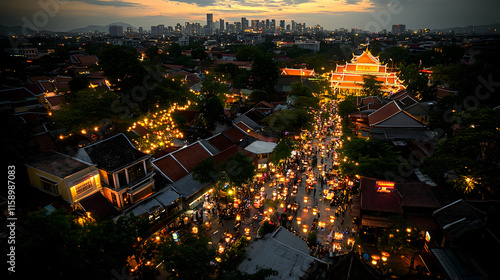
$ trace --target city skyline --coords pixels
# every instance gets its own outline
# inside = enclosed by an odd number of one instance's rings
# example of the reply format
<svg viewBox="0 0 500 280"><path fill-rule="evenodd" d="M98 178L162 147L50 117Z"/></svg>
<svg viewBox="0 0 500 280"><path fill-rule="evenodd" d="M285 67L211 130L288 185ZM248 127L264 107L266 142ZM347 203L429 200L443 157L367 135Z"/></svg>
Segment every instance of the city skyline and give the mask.
<svg viewBox="0 0 500 280"><path fill-rule="evenodd" d="M335 1L317 0L272 0L260 1L254 0L246 1L232 0L228 1L208 0L147 0L139 2L115 0L111 1L99 0L66 0L62 1L56 0L39 1L35 3L26 0L3 1L0 6L5 13L0 20L0 24L8 26L35 26L39 30L66 31L91 25L106 25L116 22L123 22L147 29L151 26L161 24L174 27L177 23L192 22L199 22L204 25L207 21L207 14L213 14L214 22L222 19L227 23L239 22L243 16L250 20L256 19L260 20L269 19L303 22L308 26L320 25L327 30L333 30L339 28L358 28L370 31L390 30L393 24L405 24L408 29L418 30L424 28L434 29L492 24L499 21L496 12L500 7L500 2L493 0L481 0L473 2L466 0L394 0L390 1L378 0L339 0Z"/></svg>

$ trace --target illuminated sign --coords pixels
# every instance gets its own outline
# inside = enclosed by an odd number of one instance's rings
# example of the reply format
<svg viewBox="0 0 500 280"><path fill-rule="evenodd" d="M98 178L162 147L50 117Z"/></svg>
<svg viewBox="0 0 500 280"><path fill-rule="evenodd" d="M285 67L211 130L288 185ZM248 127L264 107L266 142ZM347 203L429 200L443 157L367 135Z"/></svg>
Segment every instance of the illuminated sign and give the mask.
<svg viewBox="0 0 500 280"><path fill-rule="evenodd" d="M376 181L376 184L377 192L391 192L392 189L394 189L395 183L396 182L386 181Z"/></svg>

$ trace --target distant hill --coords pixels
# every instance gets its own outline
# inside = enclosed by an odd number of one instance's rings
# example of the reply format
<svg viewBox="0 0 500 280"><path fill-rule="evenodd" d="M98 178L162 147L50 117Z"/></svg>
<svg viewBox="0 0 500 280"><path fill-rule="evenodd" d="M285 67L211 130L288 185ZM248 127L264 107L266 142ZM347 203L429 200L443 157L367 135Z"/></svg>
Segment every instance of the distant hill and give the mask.
<svg viewBox="0 0 500 280"><path fill-rule="evenodd" d="M500 23L493 23L495 24L483 25L474 26L460 27L455 27L440 29L432 29L432 31L449 32L452 30L456 33L500 33Z"/></svg>
<svg viewBox="0 0 500 280"><path fill-rule="evenodd" d="M108 25L105 26L101 25L90 25L86 27L73 29L67 32L74 33L80 33L93 32L97 30L99 32L108 32L111 25L123 26L123 30L126 31L127 27L132 27L132 31L136 31L137 29L131 25L126 23L120 22L116 22L118 23L112 23Z"/></svg>

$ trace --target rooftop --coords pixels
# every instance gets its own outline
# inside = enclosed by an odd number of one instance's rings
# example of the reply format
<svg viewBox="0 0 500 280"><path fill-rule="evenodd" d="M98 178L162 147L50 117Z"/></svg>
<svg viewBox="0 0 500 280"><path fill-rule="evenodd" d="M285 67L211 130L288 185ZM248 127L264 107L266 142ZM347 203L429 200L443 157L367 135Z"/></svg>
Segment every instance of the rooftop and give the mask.
<svg viewBox="0 0 500 280"><path fill-rule="evenodd" d="M36 156L28 160L27 165L46 172L53 175L63 179L71 175L90 167L92 165L76 159L67 155L54 151L47 151Z"/></svg>

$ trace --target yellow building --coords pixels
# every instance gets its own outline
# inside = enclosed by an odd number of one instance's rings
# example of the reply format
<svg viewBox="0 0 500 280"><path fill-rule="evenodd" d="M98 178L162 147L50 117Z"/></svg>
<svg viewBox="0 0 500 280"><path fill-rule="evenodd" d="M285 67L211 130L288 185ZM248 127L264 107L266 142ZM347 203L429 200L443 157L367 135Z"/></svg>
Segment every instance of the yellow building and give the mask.
<svg viewBox="0 0 500 280"><path fill-rule="evenodd" d="M95 164L90 164L78 159L53 151L48 151L30 159L26 165L29 178L31 184L45 192L56 196L60 196L72 206L75 208L78 202L87 197L99 191L101 187L99 172Z"/></svg>

